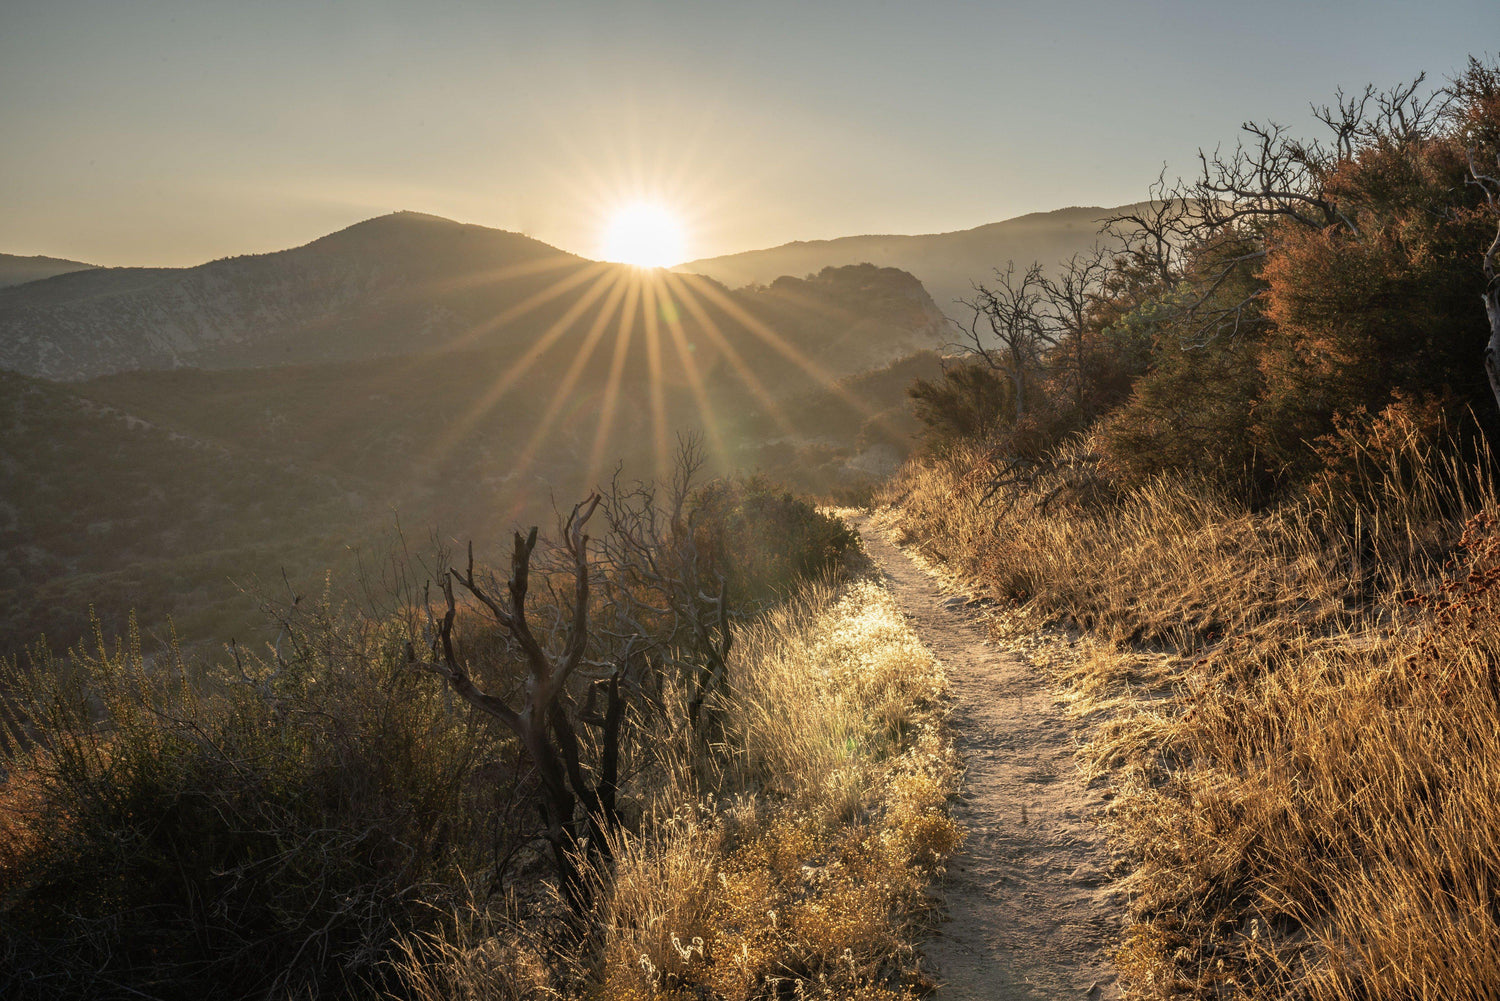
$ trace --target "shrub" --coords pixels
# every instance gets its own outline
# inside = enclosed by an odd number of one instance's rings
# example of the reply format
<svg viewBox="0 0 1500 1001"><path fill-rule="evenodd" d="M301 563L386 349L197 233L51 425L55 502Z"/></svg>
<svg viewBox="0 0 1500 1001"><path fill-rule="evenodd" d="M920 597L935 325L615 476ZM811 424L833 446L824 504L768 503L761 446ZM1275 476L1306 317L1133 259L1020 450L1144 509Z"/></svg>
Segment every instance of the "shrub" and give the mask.
<svg viewBox="0 0 1500 1001"><path fill-rule="evenodd" d="M398 629L339 625L329 616L289 637L286 660L251 659L240 651L210 669L193 670L177 655L147 661L134 634L111 649L103 640L63 661L45 658L28 669L7 665L4 683L24 724L7 752L5 798L20 810L7 821L25 832L0 862L8 892L0 925L0 952L9 957L0 979L5 997L247 997L273 995L326 996L376 984L397 931L432 925L465 872L481 872L495 860L503 803L480 777L479 765L514 756L494 732L465 712L453 713L432 680L404 671Z"/></svg>
<svg viewBox="0 0 1500 1001"><path fill-rule="evenodd" d="M597 1001L662 1001L710 996L732 1001L789 996L876 1001L911 999L924 989L910 943L929 905L925 891L961 838L946 809L956 783L957 761L941 723L944 680L939 666L913 636L888 595L870 581L839 588L816 584L740 631L733 658L741 685L723 707L725 741L705 748L679 725L665 726L681 700L668 688L656 761L633 779L632 794L646 798L646 815L638 830L618 834L612 872L595 865L593 907L586 924L600 934L594 948L573 950L565 978L539 972L536 926L472 908L453 939L427 939L405 951L399 970L402 982L422 1001L451 997L582 997Z"/></svg>
<svg viewBox="0 0 1500 1001"><path fill-rule="evenodd" d="M827 576L841 568L846 557L858 548L858 536L839 519L819 512L812 505L760 476L716 480L699 489L688 503L700 551L710 554L713 565L725 575L731 601L737 606L752 607L789 596L804 583Z"/></svg>
<svg viewBox="0 0 1500 1001"><path fill-rule="evenodd" d="M647 840L626 840L609 894L601 898L599 921L605 928L600 997L697 997L702 986L729 1000L759 997L795 981L826 984L838 997L862 995L913 973L909 938L926 905L924 888L961 840L945 806L958 773L951 747L939 727L944 686L941 670L904 623L889 596L873 583L862 582L839 591L816 586L744 632L737 646L740 686L726 709L727 759L718 788L707 792L689 784L664 785L657 810L671 818Z"/></svg>
<svg viewBox="0 0 1500 1001"><path fill-rule="evenodd" d="M1002 420L1014 414L1011 383L985 364L972 360L947 367L938 380L916 379L908 390L916 417L923 427L922 438L928 450L939 455L964 442L983 441L995 431Z"/></svg>

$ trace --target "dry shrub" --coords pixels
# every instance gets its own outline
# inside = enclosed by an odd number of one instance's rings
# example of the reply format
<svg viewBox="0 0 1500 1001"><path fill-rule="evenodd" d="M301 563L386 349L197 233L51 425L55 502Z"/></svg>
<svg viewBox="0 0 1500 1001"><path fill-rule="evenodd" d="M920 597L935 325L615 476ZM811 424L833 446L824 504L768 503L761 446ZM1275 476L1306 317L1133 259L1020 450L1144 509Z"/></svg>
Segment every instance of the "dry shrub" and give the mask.
<svg viewBox="0 0 1500 1001"><path fill-rule="evenodd" d="M603 947L602 964L606 972L606 985L615 991L632 987L644 996L661 985L680 984L690 979L694 965L703 963L707 943L714 938L714 914L720 889L715 878L719 860L719 839L713 826L678 817L664 825L649 839L624 837L618 847L614 872L603 888L601 917L610 930Z"/></svg>
<svg viewBox="0 0 1500 1001"><path fill-rule="evenodd" d="M1382 461L1362 465L1367 487L1348 491L1341 518L1311 503L1253 514L1204 486L1158 479L1105 512L1064 508L1043 512L1021 501L1001 515L976 503L984 483L965 485L965 469L947 463L905 470L899 523L928 550L1006 594L1024 593L1021 622L1057 621L1095 627L1078 642L1066 679L1082 708L1112 707L1082 758L1087 770L1113 775L1116 797L1108 822L1117 846L1133 867L1126 882L1133 922L1116 959L1131 997L1470 998L1500 995L1500 805L1500 531L1485 472L1431 452L1425 465L1410 461L1422 437L1394 434Z"/></svg>
<svg viewBox="0 0 1500 1001"><path fill-rule="evenodd" d="M875 584L862 581L839 595L827 589L813 589L762 623L746 631L741 639L737 691L729 710L729 724L736 737L740 782L772 791L805 809L840 817L854 816L875 784L864 773L878 763L879 752L903 746L923 724L930 724L945 693L944 677L894 607L891 598Z"/></svg>
<svg viewBox="0 0 1500 1001"><path fill-rule="evenodd" d="M1150 997L1180 989L1205 997L1227 988L1281 992L1297 985L1311 998L1487 996L1500 989L1500 921L1493 904L1500 881L1500 812L1493 795L1500 769L1496 657L1500 652L1500 564L1492 514L1470 521L1463 555L1440 594L1416 600L1411 617L1398 628L1325 640L1301 637L1249 682L1205 684L1184 692L1170 721L1134 719L1124 729L1150 727L1157 751L1191 764L1130 788L1115 822L1123 841L1140 854L1134 908L1144 925L1122 953L1122 965L1139 993Z"/></svg>
<svg viewBox="0 0 1500 1001"><path fill-rule="evenodd" d="M644 804L641 831L619 836L610 869L593 866L594 906L585 923L595 937L579 937L569 978L544 976L536 930L475 906L443 936L408 941L399 980L417 998L556 996L638 1001L714 997L736 1001L781 997L893 1001L927 990L912 943L930 906L927 889L961 839L947 811L959 767L942 723L944 680L940 668L907 627L888 594L870 581L843 586L817 585L738 632L730 690L718 707L723 733L707 746L678 719L684 699L669 685L663 694L662 747L625 792Z"/></svg>
<svg viewBox="0 0 1500 1001"><path fill-rule="evenodd" d="M1119 641L1209 641L1230 632L1243 633L1287 612L1326 623L1342 619L1350 564L1357 560L1356 550L1323 546L1321 523L1309 510L1257 517L1203 483L1159 477L1107 507L1061 504L1040 506L1055 484L1042 479L1017 497L1001 494L986 500L990 477L974 476L962 459L908 467L889 488L892 496L902 498L898 523L906 538L998 595L1037 613L1036 621L1063 620Z"/></svg>
<svg viewBox="0 0 1500 1001"><path fill-rule="evenodd" d="M24 880L24 864L41 847L45 827L42 817L48 806L45 788L36 752L18 755L7 763L8 773L0 783L0 898L21 887Z"/></svg>
<svg viewBox="0 0 1500 1001"><path fill-rule="evenodd" d="M400 934L428 928L464 872L481 872L494 861L493 835L503 830L494 785L480 778L479 762L510 756L509 746L472 719L450 712L439 690L402 669L399 634L389 627L320 632L315 649L294 633L284 662L237 656L207 668L191 668L174 650L153 662L143 657L136 633L112 647L100 637L66 663L44 661L31 670L0 663L0 676L26 739L3 747L6 782L5 896L0 901L0 989L6 997L136 997L148 983L153 997L343 996L355 982L379 983L384 956Z"/></svg>
<svg viewBox="0 0 1500 1001"><path fill-rule="evenodd" d="M535 1001L564 998L554 956L556 945L540 940L527 924L517 919L517 902L511 897L498 906L471 897L453 910L444 929L401 936L390 965L400 993L387 996L420 1001Z"/></svg>
<svg viewBox="0 0 1500 1001"><path fill-rule="evenodd" d="M772 996L785 989L810 997L897 998L919 981L911 940L928 903L925 888L960 840L946 807L958 773L953 751L940 726L944 683L939 667L906 626L885 591L867 581L842 588L817 587L743 632L736 647L734 696L723 708L729 759L716 789L706 794L699 783L667 785L655 807L667 819L643 837L623 841L596 919L605 930L597 996L613 998L697 997L701 988L730 1000Z"/></svg>
<svg viewBox="0 0 1500 1001"><path fill-rule="evenodd" d="M1434 462L1441 462L1442 446L1451 436L1445 412L1452 408L1452 401L1442 398L1420 398L1398 393L1395 400L1373 415L1363 405L1348 414L1334 414L1332 431L1311 443L1319 468L1309 490L1329 509L1344 511L1360 505L1376 486L1390 482L1411 484L1430 474ZM1410 497L1414 492L1407 490L1401 493Z"/></svg>

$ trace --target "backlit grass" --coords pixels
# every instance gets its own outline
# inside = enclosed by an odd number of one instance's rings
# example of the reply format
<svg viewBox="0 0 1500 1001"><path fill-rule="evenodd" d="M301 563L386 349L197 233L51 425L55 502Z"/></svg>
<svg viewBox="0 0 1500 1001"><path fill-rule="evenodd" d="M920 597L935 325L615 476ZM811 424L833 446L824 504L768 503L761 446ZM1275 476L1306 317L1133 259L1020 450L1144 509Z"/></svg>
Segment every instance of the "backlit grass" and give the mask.
<svg viewBox="0 0 1500 1001"><path fill-rule="evenodd" d="M912 997L927 987L913 944L930 906L928 887L961 838L947 811L958 765L942 725L943 674L878 584L859 581L841 588L819 585L741 633L735 649L732 694L720 705L721 737L706 747L685 732L634 790L646 798L647 823L618 841L612 873L598 872L593 926L600 930L598 948L580 952L571 982L561 982L529 957L525 928L480 914L465 937L451 940L402 968L406 983L419 998L583 996L614 999L823 997L873 1000Z"/></svg>
<svg viewBox="0 0 1500 1001"><path fill-rule="evenodd" d="M1082 766L1114 776L1115 798L1107 824L1132 870L1126 881L1131 924L1116 958L1131 997L1471 998L1500 996L1500 807L1500 542L1496 502L1481 471L1435 456L1392 456L1336 520L1311 501L1252 513L1206 484L1164 478L1106 500L1107 488L1042 505L1056 484L1045 479L996 505L979 503L989 479L982 455L909 465L887 493L907 540L1012 601L1012 620L1025 629L1054 626L1051 658L1082 711L1102 710Z"/></svg>

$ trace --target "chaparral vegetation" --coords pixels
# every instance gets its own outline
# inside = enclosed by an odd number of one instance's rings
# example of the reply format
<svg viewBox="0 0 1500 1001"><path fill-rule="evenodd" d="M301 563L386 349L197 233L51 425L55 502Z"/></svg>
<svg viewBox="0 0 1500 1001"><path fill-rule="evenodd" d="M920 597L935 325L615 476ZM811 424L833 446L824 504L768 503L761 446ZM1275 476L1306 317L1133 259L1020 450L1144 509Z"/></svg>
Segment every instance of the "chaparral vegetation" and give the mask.
<svg viewBox="0 0 1500 1001"><path fill-rule="evenodd" d="M994 629L1052 680L1086 740L1077 765L1110 790L1104 815L1127 921L1110 955L1126 998L1446 999L1500 997L1500 497L1493 444L1500 431L1500 65L1473 57L1454 79L1338 94L1315 110L1317 136L1255 122L1174 183L1166 173L1065 261L996 261L954 327L912 273L855 262L727 289L712 278L590 262L521 236L400 213L286 252L183 269L97 269L20 283L1 300L0 470L14 482L0 504L0 994L2 998L577 999L581 1001L899 1001L941 989L921 945L942 918L942 878L966 839L951 810L962 784L944 669L908 624L835 503L881 506L903 542L995 599ZM483 529L477 539L396 534L383 558L373 544L400 507ZM619 258L652 267L676 253L676 217ZM232 285L246 306L231 337L198 325ZM587 494L536 528L546 492ZM430 351L408 355L412 325L422 325ZM224 571L247 559L243 588Z"/></svg>
<svg viewBox="0 0 1500 1001"><path fill-rule="evenodd" d="M1038 668L1053 670L1095 732L1079 763L1115 784L1106 824L1126 868L1130 925L1115 958L1128 997L1468 998L1500 993L1500 811L1500 727L1500 516L1489 442L1499 424L1491 334L1496 322L1500 69L1474 60L1448 86L1341 95L1318 115L1329 131L1315 141L1253 123L1239 148L1204 155L1196 182L1157 185L1148 204L1112 224L1121 251L1073 260L1056 276L1010 268L978 291L968 357L912 390L929 447L883 490L908 541L1011 603L1006 632L1042 631Z"/></svg>

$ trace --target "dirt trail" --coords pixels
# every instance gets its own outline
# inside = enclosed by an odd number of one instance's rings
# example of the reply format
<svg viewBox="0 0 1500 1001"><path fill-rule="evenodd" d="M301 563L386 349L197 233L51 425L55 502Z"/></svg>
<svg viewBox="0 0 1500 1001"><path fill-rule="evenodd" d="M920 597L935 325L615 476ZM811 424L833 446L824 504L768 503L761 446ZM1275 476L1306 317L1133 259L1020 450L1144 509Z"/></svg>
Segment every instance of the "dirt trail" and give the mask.
<svg viewBox="0 0 1500 1001"><path fill-rule="evenodd" d="M1101 832L1088 820L1103 805L1100 790L1085 788L1073 759L1080 735L1043 677L989 638L982 611L965 596L950 590L893 543L877 519L855 519L868 553L920 638L946 666L954 702L951 721L966 770L954 817L968 831L966 844L951 862L944 892L948 919L923 947L943 986L939 999L1038 999L1118 997L1113 970L1105 954L1120 933L1120 895L1109 882L1110 857Z"/></svg>

